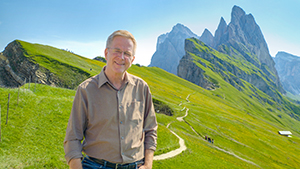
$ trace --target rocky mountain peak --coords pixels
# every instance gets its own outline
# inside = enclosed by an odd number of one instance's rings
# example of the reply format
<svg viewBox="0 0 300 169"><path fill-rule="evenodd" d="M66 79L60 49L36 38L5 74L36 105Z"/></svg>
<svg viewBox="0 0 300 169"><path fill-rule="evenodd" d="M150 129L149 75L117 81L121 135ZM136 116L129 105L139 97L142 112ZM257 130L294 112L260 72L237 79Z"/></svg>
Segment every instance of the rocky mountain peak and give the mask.
<svg viewBox="0 0 300 169"><path fill-rule="evenodd" d="M218 27L216 31L216 33L218 29L219 30L224 33L227 27L226 21L225 21L223 17L221 17Z"/></svg>
<svg viewBox="0 0 300 169"><path fill-rule="evenodd" d="M224 51L222 45L226 45L228 47L232 47L242 55L239 55L260 69L270 77L276 84L279 88L280 91L284 93L284 91L281 86L278 74L275 68L275 64L272 58L269 53L269 49L262 33L252 14L246 14L244 10L238 6L234 6L232 10L231 17L231 21L225 29L224 27L225 25L223 19L221 18L219 26L215 33L214 42L214 48L219 51L227 54L231 56L236 54L234 51Z"/></svg>
<svg viewBox="0 0 300 169"><path fill-rule="evenodd" d="M223 17L221 19L212 42L204 38L209 36L207 30L205 30L199 40L202 42L197 42L200 46L196 47L192 42L187 41L185 48L187 52L183 59L180 62L178 69L178 76L179 76L205 88L209 89L214 85L209 82L209 78L203 76L204 70L200 70L198 66L194 65L193 57L188 53L192 53L208 61L213 64L216 72L219 67L221 72L224 68L226 64L228 64L227 69L234 75L231 77L226 77L225 73L223 78L227 79L230 84L240 90L240 86L242 86L240 78L250 83L273 98L274 100L279 101L276 89L282 93L285 93L278 76L278 74L275 68L275 64L271 56L270 56L267 44L261 31L252 14L246 14L244 10L238 6L234 6L231 15L231 22L227 25ZM198 47L203 46L203 42L208 46L209 46L222 53L227 55L233 59L242 60L251 65L257 72L261 72L261 75L253 73L250 74L240 71L240 67L243 67L243 64L236 67L220 60L218 65L217 58L209 52L213 49L197 51ZM198 41L194 39L193 42ZM206 65L200 62L204 66Z"/></svg>
<svg viewBox="0 0 300 169"><path fill-rule="evenodd" d="M172 31L159 37L156 51L152 57L151 62L149 66L156 66L174 74L177 74L177 67L181 58L185 55L184 44L185 39L193 37L203 42L207 45L222 53L241 60L245 60L262 71L277 88L282 93L286 93L283 89L276 70L275 68L275 64L269 52L267 44L261 31L252 14L248 14L241 8L237 6L233 6L231 14L231 21L228 25L222 16L214 37L206 28L200 38L185 26L181 24L178 24L173 27ZM181 70L185 69L181 66Z"/></svg>
<svg viewBox="0 0 300 169"><path fill-rule="evenodd" d="M193 34L190 29L182 24L178 23L173 27L171 32L174 33L178 33L179 32L185 34Z"/></svg>
<svg viewBox="0 0 300 169"><path fill-rule="evenodd" d="M154 66L159 67L171 73L176 74L177 74L177 64L178 66L180 60L184 55L185 54L184 47L184 43L185 39L193 37L197 37L198 39L198 36L192 32L189 28L179 23L172 28L171 32L164 34L163 34L158 37L156 51L153 55L151 59L151 62L149 66Z"/></svg>
<svg viewBox="0 0 300 169"><path fill-rule="evenodd" d="M295 60L299 60L300 58L299 56L296 56L283 51L279 51L275 56L274 60L281 59L288 61L293 61L295 58Z"/></svg>
<svg viewBox="0 0 300 169"><path fill-rule="evenodd" d="M223 17L221 17L220 22L216 31L215 32L214 42L212 46L211 44L211 47L215 47L219 45L220 42L222 42L221 39L223 35L224 35L227 30L227 26L226 22Z"/></svg>
<svg viewBox="0 0 300 169"><path fill-rule="evenodd" d="M213 45L214 38L211 32L207 29L206 28L200 37L200 40L206 44L210 46L214 46Z"/></svg>
<svg viewBox="0 0 300 169"><path fill-rule="evenodd" d="M299 68L300 62L300 57L284 52L283 53L282 51L277 53L274 59L276 68L284 89L289 92L295 95L300 95L300 66Z"/></svg>
<svg viewBox="0 0 300 169"><path fill-rule="evenodd" d="M236 23L240 21L241 17L245 16L246 14L244 10L238 6L235 5L232 9L231 16L231 21L232 23Z"/></svg>
<svg viewBox="0 0 300 169"><path fill-rule="evenodd" d="M159 44L163 43L168 35L167 34L163 34L159 36L157 40L156 49L158 49L159 45Z"/></svg>

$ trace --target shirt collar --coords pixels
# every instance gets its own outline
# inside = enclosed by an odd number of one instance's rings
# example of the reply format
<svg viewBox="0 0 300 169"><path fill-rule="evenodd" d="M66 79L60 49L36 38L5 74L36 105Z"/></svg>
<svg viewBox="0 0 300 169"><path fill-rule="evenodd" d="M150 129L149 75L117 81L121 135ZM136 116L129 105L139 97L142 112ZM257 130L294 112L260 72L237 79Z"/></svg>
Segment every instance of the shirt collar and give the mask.
<svg viewBox="0 0 300 169"><path fill-rule="evenodd" d="M109 80L105 74L104 70L106 69L106 66L104 66L98 77L99 77L98 82L98 88L99 88L106 83L110 83ZM132 75L130 74L126 71L125 74L125 84L128 83L133 84L131 85L135 85Z"/></svg>
<svg viewBox="0 0 300 169"><path fill-rule="evenodd" d="M125 74L125 83L129 83L133 85L135 85L133 78L133 76L126 71Z"/></svg>
<svg viewBox="0 0 300 169"><path fill-rule="evenodd" d="M106 83L109 82L108 79L105 74L104 71L106 68L106 66L104 66L98 77L98 88L99 88Z"/></svg>

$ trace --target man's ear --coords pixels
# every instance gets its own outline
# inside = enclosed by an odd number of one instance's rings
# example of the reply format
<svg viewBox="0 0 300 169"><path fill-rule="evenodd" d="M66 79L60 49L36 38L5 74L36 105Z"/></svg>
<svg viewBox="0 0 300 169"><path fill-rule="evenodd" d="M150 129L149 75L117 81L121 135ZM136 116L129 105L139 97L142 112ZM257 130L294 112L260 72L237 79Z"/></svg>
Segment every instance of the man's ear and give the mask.
<svg viewBox="0 0 300 169"><path fill-rule="evenodd" d="M109 60L107 58L108 52L108 48L106 48L104 52L106 61Z"/></svg>
<svg viewBox="0 0 300 169"><path fill-rule="evenodd" d="M133 56L131 61L131 65L135 59L135 56Z"/></svg>

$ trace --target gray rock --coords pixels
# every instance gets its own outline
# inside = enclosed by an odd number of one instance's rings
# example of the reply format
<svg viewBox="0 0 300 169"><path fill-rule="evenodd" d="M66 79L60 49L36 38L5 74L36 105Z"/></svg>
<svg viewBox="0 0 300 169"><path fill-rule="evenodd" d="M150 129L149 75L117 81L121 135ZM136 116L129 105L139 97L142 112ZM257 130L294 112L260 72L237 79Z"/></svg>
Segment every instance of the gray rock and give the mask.
<svg viewBox="0 0 300 169"><path fill-rule="evenodd" d="M214 42L213 41L212 45L208 45L214 48L216 48L216 46L219 46L221 42L225 41L226 40L222 40L225 39L229 38L224 36L225 32L227 32L227 25L223 17L221 17L220 22L216 31L215 32L215 36L213 40ZM221 40L222 37L223 39Z"/></svg>
<svg viewBox="0 0 300 169"><path fill-rule="evenodd" d="M199 39L203 42L209 46L213 46L214 38L210 31L207 29L206 28L202 34Z"/></svg>
<svg viewBox="0 0 300 169"><path fill-rule="evenodd" d="M224 19L225 18L221 18L219 25L215 33L213 45L207 44L210 46L219 51L235 58L244 59L251 63L255 66L263 71L275 85L278 90L282 93L285 93L280 81L275 65L274 61L269 53L269 49L262 33L252 14L247 15L243 9L235 5L232 10L231 17L231 22L227 25ZM255 85L257 84L251 83Z"/></svg>
<svg viewBox="0 0 300 169"><path fill-rule="evenodd" d="M89 73L81 69L66 63L61 62L55 59L51 59L51 56L48 57L43 55L43 53L36 52L38 53L31 52L41 50L41 45L36 44L36 45L16 40L7 45L7 46L0 56L0 86L9 87L17 87L24 84L29 82L34 83L35 82L48 85L73 89L77 87L79 83L91 76ZM25 51L27 49L23 47L23 43L28 45L32 45L31 47L32 51ZM39 61L34 59L38 56L42 60L39 65ZM61 50L51 47L46 47L50 50ZM49 67L55 65L61 68L54 67ZM44 63L48 63L47 62L52 64L48 65ZM58 71L62 70L62 72Z"/></svg>
<svg viewBox="0 0 300 169"><path fill-rule="evenodd" d="M35 63L24 55L24 52L22 47L18 41L14 41L9 43L5 49L2 54L3 54L0 60L0 74L0 85L6 87L17 87L29 82L33 83L36 82L53 86L58 86L60 83L57 77L48 70L43 67L40 67L39 64Z"/></svg>
<svg viewBox="0 0 300 169"><path fill-rule="evenodd" d="M192 44L187 41L185 48L186 52L183 51L183 42L186 38L195 36L197 35L192 35L189 29L179 24L175 26L171 32L160 36L158 39L157 50L152 58L150 66L157 66L172 73L176 74L176 66L178 76L190 81L207 89L212 89L218 86L210 77L205 76L205 71L199 69L193 61L191 61L191 53L198 55L215 65L215 69L212 71L216 71L222 75L226 81L238 89L241 90L243 86L242 79L250 83L270 96L277 102L279 97L275 90L285 93L285 91L282 86L277 72L275 68L275 64L269 53L269 49L262 33L252 14L246 14L244 10L238 6L234 6L232 9L230 24L227 24L222 16L214 37L206 28L200 38L202 45L206 45L211 47L222 53L226 54L235 59L254 66L255 73L249 74L242 71L242 68L237 67L217 58L212 55L210 50L199 52ZM228 71L232 73L232 75L227 75L223 71Z"/></svg>
<svg viewBox="0 0 300 169"><path fill-rule="evenodd" d="M220 45L225 45L229 47L231 46L235 48L245 59L264 71L266 74L270 75L273 81L276 82L277 86L281 86L276 69L275 68L275 64L272 58L269 53L268 47L260 28L256 23L254 17L250 14L246 15L244 11L238 6L234 6L232 10L231 17L231 21L225 29L226 22L222 19L221 20L218 29L216 30L216 34L214 39L215 49L219 50ZM232 55L229 51L227 54ZM280 91L283 92L283 90Z"/></svg>
<svg viewBox="0 0 300 169"><path fill-rule="evenodd" d="M207 74L205 70L210 69L215 73L219 75L227 82L239 90L242 91L245 86L243 81L249 82L258 89L262 91L273 98L277 103L281 103L281 98L277 91L277 87L275 83L271 80L269 76L264 73L262 69L245 66L244 68L243 63L250 63L247 61L242 61L242 63L240 59L228 59L230 56L226 59L225 59L224 55L216 51L202 42L194 38L195 39L187 39L185 45L186 54L180 61L178 68L178 76L209 90L212 90L220 87L218 82ZM260 99L266 99L258 95L254 96ZM207 67L204 61L210 63L211 65ZM199 62L202 66L195 64ZM197 58L193 57L192 54L196 56ZM252 90L256 93L254 89Z"/></svg>
<svg viewBox="0 0 300 169"><path fill-rule="evenodd" d="M284 89L289 92L295 95L299 95L300 93L300 57L284 52L278 52L275 57L274 59L275 63L275 66L278 72L278 74Z"/></svg>
<svg viewBox="0 0 300 169"><path fill-rule="evenodd" d="M208 90L212 90L218 87L217 85L210 81L209 77L205 74L205 71L198 66L197 66L195 62L193 62L193 57L189 54L192 53L198 55L206 55L207 53L197 50L194 43L187 39L186 41L185 39L185 47L186 53L180 61L179 65L178 66L178 76L191 82L204 88ZM201 64L206 68L206 64L202 62L198 61ZM206 45L202 42L199 41L198 42L203 44L201 45Z"/></svg>
<svg viewBox="0 0 300 169"><path fill-rule="evenodd" d="M193 33L190 29L185 26L181 24L176 24L178 25L175 25L170 33L164 34L159 36L157 42L156 51L153 55L151 59L150 67L155 67L153 66L159 67L171 73L176 74L177 74L177 67L181 58L185 55L184 46L184 42L186 38L195 37L197 37L197 35Z"/></svg>

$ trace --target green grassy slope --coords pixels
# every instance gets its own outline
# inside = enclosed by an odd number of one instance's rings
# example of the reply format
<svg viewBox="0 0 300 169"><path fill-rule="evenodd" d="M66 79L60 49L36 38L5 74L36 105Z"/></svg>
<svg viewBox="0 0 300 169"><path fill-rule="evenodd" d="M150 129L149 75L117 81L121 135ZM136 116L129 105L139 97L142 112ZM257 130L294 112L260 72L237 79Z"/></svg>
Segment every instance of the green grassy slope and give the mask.
<svg viewBox="0 0 300 169"><path fill-rule="evenodd" d="M95 74L99 71L99 67L103 66L104 63L86 58L67 51L49 46L37 44L34 44L18 40L15 41L22 46L23 53L25 57L26 57L33 62L39 64L39 66L44 68L48 70L53 73L57 77L60 82L57 86L73 89L82 81ZM40 69L41 71L45 71L44 69Z"/></svg>
<svg viewBox="0 0 300 169"><path fill-rule="evenodd" d="M187 166L204 167L223 167L234 168L247 167L251 168L256 166L243 161L227 153L220 151L202 139L207 135L215 139L214 145L237 155L246 160L248 160L263 168L269 168L296 167L299 163L299 131L300 123L283 112L278 110L267 104L263 103L255 98L248 97L247 93L241 92L227 83L219 77L213 77L220 82L222 87L214 91L207 91L189 82L185 81L174 75L172 75L157 68L144 68L131 67L130 72L140 76L148 82L155 97L158 97L173 106L177 111L174 116L180 116L184 115L184 111L179 111L185 106L189 108L189 114L185 120L196 130L199 135L195 134L187 124L183 122L178 122L172 123L170 127L177 132L187 141L188 150L181 155L172 159L158 162L153 165L158 168L178 168ZM294 135L292 138L283 137L277 134L279 130L291 130ZM191 93L188 103L184 99ZM183 102L183 105L178 106L178 102ZM277 115L281 115L280 119ZM193 163L197 160L197 164Z"/></svg>
<svg viewBox="0 0 300 169"><path fill-rule="evenodd" d="M166 103L174 110L174 116L168 116L161 114L157 114L159 126L158 137L158 154L178 147L177 140L166 128L167 124L172 123L169 128L174 131L185 140L188 149L174 158L154 162L153 168L157 169L166 168L287 168L299 168L300 160L300 122L289 116L290 111L287 107L290 102L284 98L284 105L270 105L254 97L248 97L253 93L251 85L245 82L245 90L242 92L233 87L212 71L206 70L218 83L221 87L213 91L209 91L158 68L139 67L134 65L129 70L129 72L142 78L149 84L153 97ZM20 99L17 105L18 89L0 88L0 94L2 138L0 145L0 168L67 168L64 158L63 141L70 111L75 91L66 89L37 85L35 93L33 83L28 91L28 83L20 91ZM99 62L86 59L80 62L81 65L97 62L91 75L98 73L104 64ZM8 125L5 125L8 93L11 93L11 100ZM290 130L293 134L292 138L278 135L278 130ZM189 113L184 122L179 122L176 118L185 114L184 106L189 109ZM215 139L214 145L203 139L206 135ZM269 99L263 92L255 90L255 92ZM74 67L81 67L74 62ZM88 66L83 70L89 70Z"/></svg>
<svg viewBox="0 0 300 169"><path fill-rule="evenodd" d="M17 40L22 46L27 57L28 57L46 68L51 69L55 71L60 71L54 68L56 63L52 64L44 60L47 60L45 59L53 60L60 63L74 67L91 74L95 74L98 72L99 66L104 65L100 62L86 58L76 54L60 49L55 48L50 46L38 44L34 44L23 41Z"/></svg>
<svg viewBox="0 0 300 169"><path fill-rule="evenodd" d="M63 143L66 127L74 96L76 91L60 88L56 88L43 85L37 85L31 84L30 89L28 84L27 84L19 89L12 89L0 88L1 121L2 133L2 141L0 144L0 168L67 168L67 166L64 158ZM157 142L159 146L155 154L162 154L179 147L178 138L171 133L163 124L159 124L159 130L158 130L160 137ZM8 119L8 124L6 125L7 108L8 94L10 94L10 99ZM162 114L158 114L158 118L168 119L168 117L164 118ZM18 92L19 94L19 105L18 102Z"/></svg>

